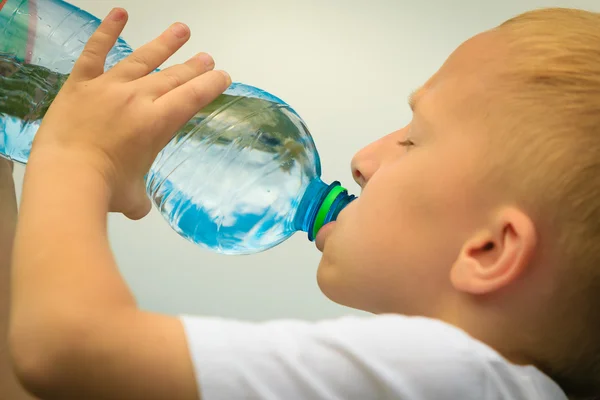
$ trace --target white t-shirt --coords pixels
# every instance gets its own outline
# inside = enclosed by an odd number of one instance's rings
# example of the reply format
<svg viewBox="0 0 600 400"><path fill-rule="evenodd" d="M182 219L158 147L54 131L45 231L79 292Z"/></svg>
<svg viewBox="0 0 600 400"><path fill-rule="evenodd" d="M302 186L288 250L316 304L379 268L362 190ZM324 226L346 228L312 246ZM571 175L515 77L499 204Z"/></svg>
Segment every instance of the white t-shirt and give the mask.
<svg viewBox="0 0 600 400"><path fill-rule="evenodd" d="M556 383L534 367L512 365L488 346L474 339L461 330L437 320L396 315L384 315L364 318L352 317L316 323L293 321L278 321L256 324L213 318L182 317L201 395L203 400L271 399L282 400L310 399L369 400L382 399L425 400L566 400L566 396Z"/></svg>

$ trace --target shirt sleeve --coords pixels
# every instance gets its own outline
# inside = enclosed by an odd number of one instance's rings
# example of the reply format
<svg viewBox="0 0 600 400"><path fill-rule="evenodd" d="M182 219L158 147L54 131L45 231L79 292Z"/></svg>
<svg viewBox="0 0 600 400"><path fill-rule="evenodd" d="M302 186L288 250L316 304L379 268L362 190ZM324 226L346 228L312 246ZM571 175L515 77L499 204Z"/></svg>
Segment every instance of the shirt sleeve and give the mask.
<svg viewBox="0 0 600 400"><path fill-rule="evenodd" d="M351 317L316 323L293 321L279 321L263 323L250 323L212 318L182 317L195 370L198 386L203 400L257 399L313 400L337 399L352 400L379 399L442 400L446 399L477 400L484 399L485 376L483 370L472 360L469 337L462 331L438 321L424 318L392 315L361 318Z"/></svg>

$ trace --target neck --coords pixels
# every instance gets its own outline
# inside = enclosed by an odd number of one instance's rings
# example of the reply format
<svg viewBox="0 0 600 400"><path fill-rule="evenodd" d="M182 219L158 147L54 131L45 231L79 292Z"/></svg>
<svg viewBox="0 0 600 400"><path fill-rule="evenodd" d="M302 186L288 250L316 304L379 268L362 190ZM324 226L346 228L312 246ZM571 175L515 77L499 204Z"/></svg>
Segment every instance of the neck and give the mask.
<svg viewBox="0 0 600 400"><path fill-rule="evenodd" d="M522 314L522 318L514 318L512 313L507 311L504 305L493 301L488 298L476 298L466 295L460 295L453 301L447 302L447 306L438 318L461 329L475 339L489 346L510 362L517 365L536 365L535 349L539 346L540 333L532 324L533 319Z"/></svg>

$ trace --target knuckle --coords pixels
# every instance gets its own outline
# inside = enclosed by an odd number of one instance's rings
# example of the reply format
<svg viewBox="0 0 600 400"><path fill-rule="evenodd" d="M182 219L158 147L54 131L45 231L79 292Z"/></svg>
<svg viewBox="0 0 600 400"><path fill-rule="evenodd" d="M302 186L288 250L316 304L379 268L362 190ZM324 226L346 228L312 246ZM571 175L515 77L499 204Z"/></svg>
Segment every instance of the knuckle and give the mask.
<svg viewBox="0 0 600 400"><path fill-rule="evenodd" d="M114 35L102 29L98 29L94 34L94 39L99 42L111 42L115 40Z"/></svg>
<svg viewBox="0 0 600 400"><path fill-rule="evenodd" d="M81 54L87 54L93 56L101 56L105 48L110 47L111 42L114 40L112 36L98 29L92 36L83 50Z"/></svg>
<svg viewBox="0 0 600 400"><path fill-rule="evenodd" d="M151 43L150 46L152 46L154 54L158 54L163 56L163 57L174 54L177 49L176 43L171 40L163 35L164 36L158 37L156 41Z"/></svg>
<svg viewBox="0 0 600 400"><path fill-rule="evenodd" d="M147 68L149 67L149 63L148 59L144 56L138 53L133 52L128 58L129 63L133 64L134 65L138 65Z"/></svg>
<svg viewBox="0 0 600 400"><path fill-rule="evenodd" d="M96 45L92 43L85 47L82 52L80 56L81 58L96 59L100 57L101 56L100 51Z"/></svg>
<svg viewBox="0 0 600 400"><path fill-rule="evenodd" d="M197 103L201 103L205 102L206 96L207 98L206 92L203 87L196 85L190 85L189 89L191 98Z"/></svg>
<svg viewBox="0 0 600 400"><path fill-rule="evenodd" d="M183 83L181 77L175 74L171 73L165 73L164 75L168 86L172 88L180 87Z"/></svg>
<svg viewBox="0 0 600 400"><path fill-rule="evenodd" d="M117 97L121 97L126 105L130 105L135 103L137 99L137 95L135 91L126 91L122 93Z"/></svg>
<svg viewBox="0 0 600 400"><path fill-rule="evenodd" d="M196 65L185 63L181 65L182 70L185 74L191 78L196 76L204 72L204 70L203 66Z"/></svg>

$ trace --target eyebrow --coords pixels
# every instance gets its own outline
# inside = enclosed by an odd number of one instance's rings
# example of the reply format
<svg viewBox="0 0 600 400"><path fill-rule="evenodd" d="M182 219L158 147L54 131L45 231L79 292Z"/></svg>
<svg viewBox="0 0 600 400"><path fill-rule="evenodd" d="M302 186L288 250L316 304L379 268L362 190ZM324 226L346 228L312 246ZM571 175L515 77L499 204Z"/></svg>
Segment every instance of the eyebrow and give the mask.
<svg viewBox="0 0 600 400"><path fill-rule="evenodd" d="M423 96L422 95L424 89L425 88L421 87L416 90L415 90L409 95L408 100L408 104L411 110L414 112L418 103L419 99Z"/></svg>

